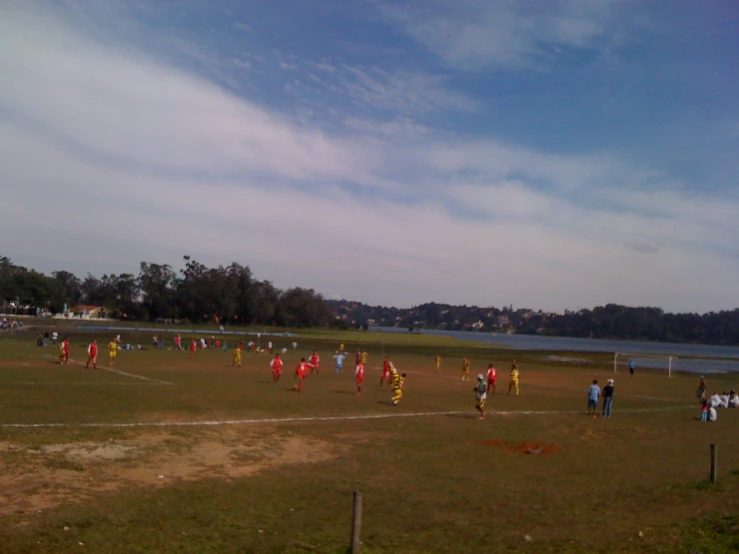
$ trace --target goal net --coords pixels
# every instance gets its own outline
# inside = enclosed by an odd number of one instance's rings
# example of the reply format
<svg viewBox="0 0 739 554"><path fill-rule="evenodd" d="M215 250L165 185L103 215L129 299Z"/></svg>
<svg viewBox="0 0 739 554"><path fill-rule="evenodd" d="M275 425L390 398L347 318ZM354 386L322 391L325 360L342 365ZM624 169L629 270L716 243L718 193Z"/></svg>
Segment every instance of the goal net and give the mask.
<svg viewBox="0 0 739 554"><path fill-rule="evenodd" d="M617 373L619 366L628 372L629 363L633 362L635 366L655 370L666 370L668 377L671 377L671 372L675 369L678 358L677 356L637 353L619 352L615 352L613 362L613 372Z"/></svg>

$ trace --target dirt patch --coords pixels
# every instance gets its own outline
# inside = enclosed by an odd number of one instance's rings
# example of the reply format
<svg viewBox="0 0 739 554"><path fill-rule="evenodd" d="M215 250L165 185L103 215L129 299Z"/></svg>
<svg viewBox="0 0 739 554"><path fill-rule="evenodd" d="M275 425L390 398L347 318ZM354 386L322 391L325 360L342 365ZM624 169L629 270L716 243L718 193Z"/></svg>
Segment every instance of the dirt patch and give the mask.
<svg viewBox="0 0 739 554"><path fill-rule="evenodd" d="M264 469L288 464L315 463L333 458L339 453L337 448L325 442L291 435L284 437L243 429L230 428L197 432L192 434L144 433L120 440L111 439L103 443L79 442L30 448L0 441L0 516L13 514L28 518L40 511L66 503L86 500L96 493L146 485L165 486L177 482L213 478L232 479L252 475Z"/></svg>
<svg viewBox="0 0 739 554"><path fill-rule="evenodd" d="M554 445L550 445L536 442L526 442L518 444L514 444L504 441L486 440L488 441L477 441L476 444L494 446L500 446L504 448L506 453L513 454L547 455L556 451L557 449Z"/></svg>

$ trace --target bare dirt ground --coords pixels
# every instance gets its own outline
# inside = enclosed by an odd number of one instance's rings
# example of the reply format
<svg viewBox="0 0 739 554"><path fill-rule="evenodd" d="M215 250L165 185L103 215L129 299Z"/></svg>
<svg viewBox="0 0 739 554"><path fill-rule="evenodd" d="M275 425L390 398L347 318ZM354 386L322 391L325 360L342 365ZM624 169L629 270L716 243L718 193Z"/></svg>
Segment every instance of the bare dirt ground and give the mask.
<svg viewBox="0 0 739 554"><path fill-rule="evenodd" d="M86 442L63 443L32 448L0 441L0 516L15 514L28 522L35 513L66 503L82 501L99 492L115 491L128 487L165 487L177 482L211 478L230 479L252 475L264 469L289 464L315 463L333 458L338 454L337 448L325 442L293 435L279 436L251 429L225 428L190 433L142 432L125 439L110 439L104 443Z"/></svg>

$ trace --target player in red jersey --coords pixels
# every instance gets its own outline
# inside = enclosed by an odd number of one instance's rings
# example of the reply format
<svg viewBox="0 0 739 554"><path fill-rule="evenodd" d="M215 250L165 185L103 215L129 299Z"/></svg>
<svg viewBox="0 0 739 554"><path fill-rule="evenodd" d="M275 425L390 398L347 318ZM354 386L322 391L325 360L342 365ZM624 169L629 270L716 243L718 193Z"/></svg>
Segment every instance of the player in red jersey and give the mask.
<svg viewBox="0 0 739 554"><path fill-rule="evenodd" d="M86 368L88 368L91 361L93 364L93 368L97 368L98 345L95 339L93 342L89 344L87 352L88 352L88 359L86 364Z"/></svg>
<svg viewBox="0 0 739 554"><path fill-rule="evenodd" d="M284 363L280 356L278 352L270 362L270 365L272 369L273 381L278 382L281 376L282 370Z"/></svg>
<svg viewBox="0 0 739 554"><path fill-rule="evenodd" d="M364 364L361 363L356 366L355 374L356 378L357 390L357 394L360 394L362 390L362 385L364 378L365 368Z"/></svg>
<svg viewBox="0 0 739 554"><path fill-rule="evenodd" d="M303 387L303 382L305 378L308 374L311 364L305 361L305 358L301 358L301 361L298 365L295 372L295 376L298 380L298 384L294 387L296 391L301 392Z"/></svg>
<svg viewBox="0 0 739 554"><path fill-rule="evenodd" d="M65 337L62 343L62 363L67 364L69 364L70 349L70 345L68 337Z"/></svg>
<svg viewBox="0 0 739 554"><path fill-rule="evenodd" d="M381 387L383 384L385 381L389 387L391 384L391 377L390 370L392 366L392 362L390 361L388 356L385 356L385 359L383 363L383 368L380 383Z"/></svg>
<svg viewBox="0 0 739 554"><path fill-rule="evenodd" d="M316 351L314 351L309 360L310 370L310 374L313 374L314 369L316 374L319 374L320 357Z"/></svg>
<svg viewBox="0 0 739 554"><path fill-rule="evenodd" d="M489 393L492 388L493 394L496 394L496 390L497 374L496 369L492 363L489 366L487 373L487 388L486 393L490 394Z"/></svg>
<svg viewBox="0 0 739 554"><path fill-rule="evenodd" d="M193 338L191 339L190 348L190 359L194 358L197 352L197 344L196 340Z"/></svg>
<svg viewBox="0 0 739 554"><path fill-rule="evenodd" d="M362 354L361 350L358 349L355 356L355 364L357 364L357 365L361 363Z"/></svg>

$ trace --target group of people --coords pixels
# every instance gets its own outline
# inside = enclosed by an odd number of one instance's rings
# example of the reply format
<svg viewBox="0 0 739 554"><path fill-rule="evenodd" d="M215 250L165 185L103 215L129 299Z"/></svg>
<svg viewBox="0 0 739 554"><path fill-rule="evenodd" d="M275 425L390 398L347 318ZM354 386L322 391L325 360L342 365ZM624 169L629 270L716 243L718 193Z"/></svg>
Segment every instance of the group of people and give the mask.
<svg viewBox="0 0 739 554"><path fill-rule="evenodd" d="M489 363L486 375L478 374L477 378L477 382L473 390L476 396L475 408L480 414L480 419L484 419L485 413L485 406L488 395L492 389L493 396L497 393L497 371L493 363ZM520 375L517 362L514 358L511 366L508 391L508 395L515 391L515 396L519 396L519 381ZM462 381L467 381L467 376L471 364L466 356L463 358L462 373L463 371ZM437 354L437 364L440 357Z"/></svg>
<svg viewBox="0 0 739 554"><path fill-rule="evenodd" d="M393 405L397 405L403 397L403 387L406 377L406 373L400 373L386 355L383 365L383 370L380 381L381 387L386 382L388 386L392 388L392 396L391 401ZM298 381L292 388L298 392L303 391L305 379L309 376L320 374L320 356L315 349L309 358L302 357L295 370L294 377ZM366 364L368 357L367 353L357 350L355 374L357 394L362 393L365 378ZM279 382L283 372L284 362L279 351L269 363L271 369L274 382ZM346 354L342 346L334 355L336 373L342 373Z"/></svg>
<svg viewBox="0 0 739 554"><path fill-rule="evenodd" d="M613 378L607 380L606 386L601 390L597 379L594 379L588 390L588 414L596 419L597 415L599 400L602 396L602 417L611 417L612 413L612 406L615 390Z"/></svg>
<svg viewBox="0 0 739 554"><path fill-rule="evenodd" d="M19 320L9 320L4 316L0 321L0 330L7 330L14 331L19 329L23 327L23 322Z"/></svg>
<svg viewBox="0 0 739 554"><path fill-rule="evenodd" d="M700 418L702 422L716 422L718 415L717 409L722 407L725 408L739 408L739 396L734 390L726 391L707 396L707 384L704 376L700 376L699 385L696 393L701 409L701 414Z"/></svg>
<svg viewBox="0 0 739 554"><path fill-rule="evenodd" d="M70 344L69 337L65 336L58 343L58 356L59 364L64 365L68 365L70 361ZM98 340L94 340L87 345L87 359L86 366L88 369L91 363L93 368L97 370L98 352ZM117 352L120 347L120 339L119 336L108 342L109 367L115 367Z"/></svg>

